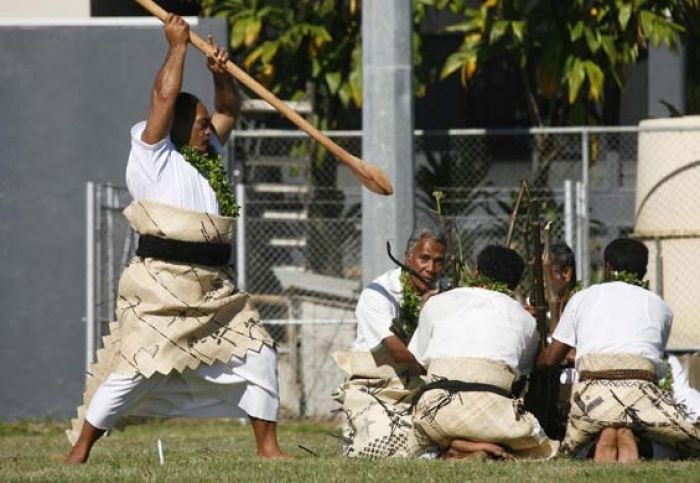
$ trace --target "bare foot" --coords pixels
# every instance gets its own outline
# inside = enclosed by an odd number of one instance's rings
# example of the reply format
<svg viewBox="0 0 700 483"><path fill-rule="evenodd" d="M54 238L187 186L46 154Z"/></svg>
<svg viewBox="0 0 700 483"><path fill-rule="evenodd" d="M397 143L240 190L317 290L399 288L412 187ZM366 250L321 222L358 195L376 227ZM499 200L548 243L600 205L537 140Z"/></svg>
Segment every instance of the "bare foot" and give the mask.
<svg viewBox="0 0 700 483"><path fill-rule="evenodd" d="M259 458L272 459L287 459L293 457L283 452L279 446L277 439L277 434L276 430L277 424L275 421L269 421L256 418L249 416L256 441L257 455Z"/></svg>
<svg viewBox="0 0 700 483"><path fill-rule="evenodd" d="M449 450L445 455L446 459L469 457L480 459L478 454L482 453L488 457L502 459L508 459L513 457L502 447L493 443L472 441L461 439L456 439L451 442ZM474 452L478 455L471 456ZM466 456L458 456L460 455L468 455Z"/></svg>
<svg viewBox="0 0 700 483"><path fill-rule="evenodd" d="M65 464L71 465L82 464L86 462L88 458L93 445L106 431L95 427L85 420L78 439L71 449L68 455L64 461Z"/></svg>
<svg viewBox="0 0 700 483"><path fill-rule="evenodd" d="M266 450L259 450L257 453L257 457L263 459L294 459L294 457L285 453L281 449L277 448L276 449Z"/></svg>
<svg viewBox="0 0 700 483"><path fill-rule="evenodd" d="M67 465L74 465L83 464L87 461L88 453L82 449L77 447L78 446L73 446L73 447L63 462Z"/></svg>
<svg viewBox="0 0 700 483"><path fill-rule="evenodd" d="M612 427L603 429L596 444L594 456L594 461L597 462L604 463L617 462L618 458L618 450L617 429Z"/></svg>
<svg viewBox="0 0 700 483"><path fill-rule="evenodd" d="M451 448L444 454L443 459L452 460L484 460L488 458L488 453L484 451L478 450L479 451L464 452L458 451Z"/></svg>
<svg viewBox="0 0 700 483"><path fill-rule="evenodd" d="M617 428L618 463L634 463L639 461L639 455L638 446L633 433L629 428Z"/></svg>

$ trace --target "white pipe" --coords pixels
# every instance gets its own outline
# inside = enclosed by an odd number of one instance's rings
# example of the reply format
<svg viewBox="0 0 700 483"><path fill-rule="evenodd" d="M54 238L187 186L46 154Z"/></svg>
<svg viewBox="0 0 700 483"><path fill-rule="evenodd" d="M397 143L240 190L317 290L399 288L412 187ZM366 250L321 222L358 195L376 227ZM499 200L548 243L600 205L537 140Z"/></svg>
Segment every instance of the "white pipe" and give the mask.
<svg viewBox="0 0 700 483"><path fill-rule="evenodd" d="M570 248L574 248L574 228L573 193L572 194L573 187L573 182L569 179L564 180L564 224L565 242Z"/></svg>
<svg viewBox="0 0 700 483"><path fill-rule="evenodd" d="M85 319L86 329L85 362L86 373L89 372L90 365L94 360L94 345L95 335L94 331L95 323L95 277L94 266L95 248L94 244L95 238L94 228L95 216L95 186L93 182L87 182L86 185L86 303Z"/></svg>
<svg viewBox="0 0 700 483"><path fill-rule="evenodd" d="M589 130L583 130L581 134L582 150L582 158L581 207L581 232L582 256L580 260L581 274L581 281L583 286L586 287L590 285L590 253L589 232L590 228L589 223L589 168L590 164L589 141Z"/></svg>
<svg viewBox="0 0 700 483"><path fill-rule="evenodd" d="M424 130L420 129L414 130L414 136L427 136L431 135L448 136L473 136L496 135L530 135L537 134L622 133L657 132L698 132L700 129L696 126L659 127L655 126L593 126L589 127L540 127L526 128L492 129L475 128L471 129ZM309 136L304 131L293 129L256 129L235 131L235 136L243 138L304 138ZM343 137L348 138L362 138L362 132L353 130L327 130L322 132L327 136L333 138Z"/></svg>
<svg viewBox="0 0 700 483"><path fill-rule="evenodd" d="M245 185L239 180L235 188L236 201L239 206L239 211L238 218L236 222L236 264L237 288L242 291L246 291L246 245L245 241L246 237L246 209L245 211L246 200Z"/></svg>
<svg viewBox="0 0 700 483"><path fill-rule="evenodd" d="M114 209L117 204L115 202L116 193L112 184L108 184L106 187L106 232L105 240L106 246L106 265L107 281L106 279L107 288L106 292L107 296L107 320L113 320L116 308L116 294L114 294L114 280L115 276L114 271ZM97 341L102 337L102 320L100 320L96 329Z"/></svg>
<svg viewBox="0 0 700 483"><path fill-rule="evenodd" d="M580 267L583 256L582 227L581 213L582 211L582 185L580 181L575 182L575 221L576 219L575 228L575 242L574 249L577 263ZM580 269L576 271L577 275L577 281L582 281L582 270Z"/></svg>

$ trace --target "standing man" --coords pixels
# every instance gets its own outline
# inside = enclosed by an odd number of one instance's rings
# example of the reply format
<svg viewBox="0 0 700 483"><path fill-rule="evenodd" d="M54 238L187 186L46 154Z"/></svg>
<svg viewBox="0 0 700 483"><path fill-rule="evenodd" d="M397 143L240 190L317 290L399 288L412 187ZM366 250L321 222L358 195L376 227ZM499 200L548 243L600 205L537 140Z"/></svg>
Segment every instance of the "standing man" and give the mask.
<svg viewBox="0 0 700 483"><path fill-rule="evenodd" d="M514 250L491 244L478 254L475 276L476 286L456 288L432 297L421 312L419 326L409 344L409 349L419 362L427 368L427 383L414 398L415 410L407 454L416 456L431 452L437 447L446 458L516 457L549 458L557 453L558 443L549 439L534 416L523 409L522 402L513 398L512 385L516 378L529 374L539 345L535 319L513 298L513 292L519 283L524 270L524 261Z"/></svg>
<svg viewBox="0 0 700 483"><path fill-rule="evenodd" d="M538 366L545 368L557 367L572 348L576 349L576 366L580 380L573 386L570 411L562 451L575 456L598 437L593 459L602 462L632 462L640 459L636 438L640 437L668 445L682 454L700 451L700 429L688 420L685 409L673 401L672 394L658 385L666 370L662 361L672 322L672 311L660 297L650 291L642 280L646 272L648 252L644 244L633 239L616 239L607 246L604 252L606 282L592 286L575 294L568 303L553 336L553 341L538 358Z"/></svg>
<svg viewBox="0 0 700 483"><path fill-rule="evenodd" d="M215 52L206 59L215 84L214 114L210 117L205 106L193 95L180 92L185 58L189 40L189 26L181 17L169 14L163 28L169 48L153 87L147 121L136 124L131 131L131 149L126 172L127 184L134 201L123 213L140 236L137 257L131 260L120 278L117 312L118 322L112 323L86 386L84 405L67 436L74 444L65 462L72 464L85 463L95 442L126 415L153 416L241 417L246 415L250 418L259 457L284 457L277 443L276 426L279 404L275 342L263 328L247 294L236 291L228 261L237 207L220 160L221 144L227 140L239 111L239 98L234 85L224 68L229 55L210 40Z"/></svg>
<svg viewBox="0 0 700 483"><path fill-rule="evenodd" d="M419 376L424 370L407 348L407 342L416 326L421 305L434 291L438 278L444 267L446 240L444 233L439 229L430 227L415 229L408 240L403 260L408 270L397 268L382 274L362 291L356 308L357 326L357 337L351 351L341 351L334 354L335 361L348 376L348 380L340 386L333 398L343 405L342 410L347 417L343 429L343 455L354 457L385 457L397 455L405 449L408 433L411 427L410 404L411 395L422 383Z"/></svg>

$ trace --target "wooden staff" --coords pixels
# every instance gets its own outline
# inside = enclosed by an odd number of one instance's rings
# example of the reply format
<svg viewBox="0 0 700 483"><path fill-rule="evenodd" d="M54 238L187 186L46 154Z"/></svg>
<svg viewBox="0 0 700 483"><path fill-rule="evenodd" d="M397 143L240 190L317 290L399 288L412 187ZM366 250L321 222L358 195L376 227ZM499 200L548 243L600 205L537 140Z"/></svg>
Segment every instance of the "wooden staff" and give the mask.
<svg viewBox="0 0 700 483"><path fill-rule="evenodd" d="M525 194L529 195L528 185L526 180L522 180L516 201L512 212L510 216L506 240L505 248L510 248L513 240L514 231L521 202Z"/></svg>
<svg viewBox="0 0 700 483"><path fill-rule="evenodd" d="M528 219L528 228L532 251L529 261L532 279L530 302L535 309L537 326L540 340L539 353L547 346L548 329L543 278L543 249L541 239L541 223L539 219L539 209L538 202L529 196ZM559 371L541 371L535 370L530 374L528 389L525 399L525 408L536 416L548 435L558 434L562 428L557 416L557 403L559 391Z"/></svg>
<svg viewBox="0 0 700 483"><path fill-rule="evenodd" d="M371 191L383 195L391 195L393 191L392 184L381 169L352 155L317 129L243 70L229 60L224 67L235 78L258 95L298 127L323 146L351 170L363 185ZM163 9L152 0L134 0L150 13L163 21L167 18L168 12ZM214 52L214 48L190 29L190 41L195 47L206 55L210 55Z"/></svg>
<svg viewBox="0 0 700 483"><path fill-rule="evenodd" d="M536 200L530 199L529 204L529 226L531 230L532 242L532 251L531 270L532 280L530 301L531 305L535 308L536 314L537 325L540 337L540 346L542 350L547 345L548 329L545 300L543 276L543 253L541 239L541 223L539 219L539 208Z"/></svg>
<svg viewBox="0 0 700 483"><path fill-rule="evenodd" d="M551 243L551 232L552 222L550 221L545 226L543 230L543 240L544 244L543 257L543 276L545 289L547 296L547 303L549 310L549 318L548 329L551 334L557 324L561 314L560 296L554 285L552 277L552 266L551 251L550 247Z"/></svg>

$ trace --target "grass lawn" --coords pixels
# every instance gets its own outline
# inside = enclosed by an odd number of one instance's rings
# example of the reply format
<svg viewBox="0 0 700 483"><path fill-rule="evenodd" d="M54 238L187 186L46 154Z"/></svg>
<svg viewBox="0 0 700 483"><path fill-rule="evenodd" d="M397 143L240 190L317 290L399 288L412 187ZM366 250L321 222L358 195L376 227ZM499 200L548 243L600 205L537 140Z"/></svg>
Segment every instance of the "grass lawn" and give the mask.
<svg viewBox="0 0 700 483"><path fill-rule="evenodd" d="M330 423L297 422L281 423L280 440L284 449L297 458L287 461L262 461L255 458L252 433L249 426L233 421L211 421L180 421L154 422L130 427L124 432L117 432L97 443L88 464L78 467L67 467L60 463L70 447L63 433L67 425L61 423L28 421L0 424L0 482L21 481L307 481L380 481L384 482L419 481L558 481L562 483L574 480L617 482L676 481L682 482L700 481L700 460L681 462L647 462L631 466L603 465L560 459L548 462L460 462L409 460L352 460L339 457L338 429ZM160 438L165 444L165 466L159 466L156 442Z"/></svg>

